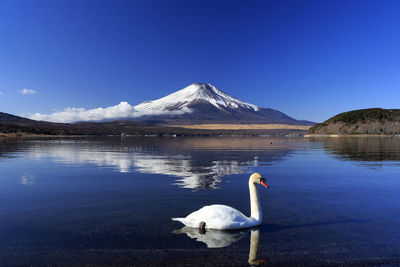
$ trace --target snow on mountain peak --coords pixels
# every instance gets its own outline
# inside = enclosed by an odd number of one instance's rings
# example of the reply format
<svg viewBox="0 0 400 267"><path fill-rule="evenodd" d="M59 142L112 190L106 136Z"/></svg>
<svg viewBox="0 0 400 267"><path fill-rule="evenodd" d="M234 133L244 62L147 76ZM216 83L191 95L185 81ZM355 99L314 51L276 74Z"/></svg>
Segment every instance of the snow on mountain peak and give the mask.
<svg viewBox="0 0 400 267"><path fill-rule="evenodd" d="M243 108L258 111L259 109L257 106L241 101L221 91L211 84L205 83L194 83L186 87L165 97L152 101L146 101L134 107L136 111L147 111L151 110L166 111L180 110L185 113L187 112L191 112L189 105L195 102L203 102L212 104L219 109L230 108L234 109Z"/></svg>

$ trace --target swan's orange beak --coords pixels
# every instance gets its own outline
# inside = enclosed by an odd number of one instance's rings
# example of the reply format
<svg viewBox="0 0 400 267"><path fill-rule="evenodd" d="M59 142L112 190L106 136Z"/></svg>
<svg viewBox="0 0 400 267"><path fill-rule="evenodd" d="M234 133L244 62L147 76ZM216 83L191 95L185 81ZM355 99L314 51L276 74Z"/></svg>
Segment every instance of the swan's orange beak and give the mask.
<svg viewBox="0 0 400 267"><path fill-rule="evenodd" d="M267 188L268 190L270 188L269 185L266 184L265 181L261 181L261 184Z"/></svg>

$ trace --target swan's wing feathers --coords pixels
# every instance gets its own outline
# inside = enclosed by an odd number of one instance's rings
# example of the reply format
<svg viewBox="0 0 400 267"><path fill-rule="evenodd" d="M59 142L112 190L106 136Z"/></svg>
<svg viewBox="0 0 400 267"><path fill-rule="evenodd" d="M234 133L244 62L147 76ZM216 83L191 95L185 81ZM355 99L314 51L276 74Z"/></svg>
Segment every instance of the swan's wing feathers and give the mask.
<svg viewBox="0 0 400 267"><path fill-rule="evenodd" d="M248 222L248 218L239 211L235 209L228 206L222 205L213 205L209 206L206 206L192 213L185 218L199 223L203 221L206 223L206 227L212 229L228 229L241 228Z"/></svg>
<svg viewBox="0 0 400 267"><path fill-rule="evenodd" d="M179 221L185 225L191 227L198 228L201 222L205 222L208 229L236 229L248 227L251 223L251 219L247 217L239 211L231 207L224 205L209 205L211 206L206 206L190 214L185 218L171 218L175 221Z"/></svg>

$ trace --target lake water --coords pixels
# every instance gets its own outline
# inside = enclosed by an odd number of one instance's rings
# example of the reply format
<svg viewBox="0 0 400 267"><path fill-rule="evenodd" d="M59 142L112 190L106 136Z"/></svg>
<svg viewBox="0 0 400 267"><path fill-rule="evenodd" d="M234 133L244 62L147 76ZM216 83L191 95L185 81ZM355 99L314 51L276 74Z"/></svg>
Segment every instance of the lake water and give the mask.
<svg viewBox="0 0 400 267"><path fill-rule="evenodd" d="M400 265L400 138L333 138L327 139L283 138L110 138L93 138L10 141L0 143L0 265L146 265L151 266L160 265L179 266L186 265L241 266L262 264L266 266L321 266L351 265L370 266L385 266ZM208 231L203 235L196 229L184 228L180 223L171 221L170 217L183 217L205 205L220 203L234 207L249 215L248 177L253 172L260 172L271 186L270 190L258 187L264 217L261 227L239 231Z"/></svg>

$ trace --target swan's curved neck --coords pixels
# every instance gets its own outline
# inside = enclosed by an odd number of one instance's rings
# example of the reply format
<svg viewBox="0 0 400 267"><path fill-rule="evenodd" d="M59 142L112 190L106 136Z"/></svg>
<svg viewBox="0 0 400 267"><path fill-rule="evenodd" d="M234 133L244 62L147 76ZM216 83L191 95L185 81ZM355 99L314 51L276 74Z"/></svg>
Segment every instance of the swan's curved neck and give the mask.
<svg viewBox="0 0 400 267"><path fill-rule="evenodd" d="M251 213L251 217L257 220L257 221L261 221L262 219L262 212L261 207L259 201L258 192L255 184L250 179L249 181L249 185L250 199Z"/></svg>

